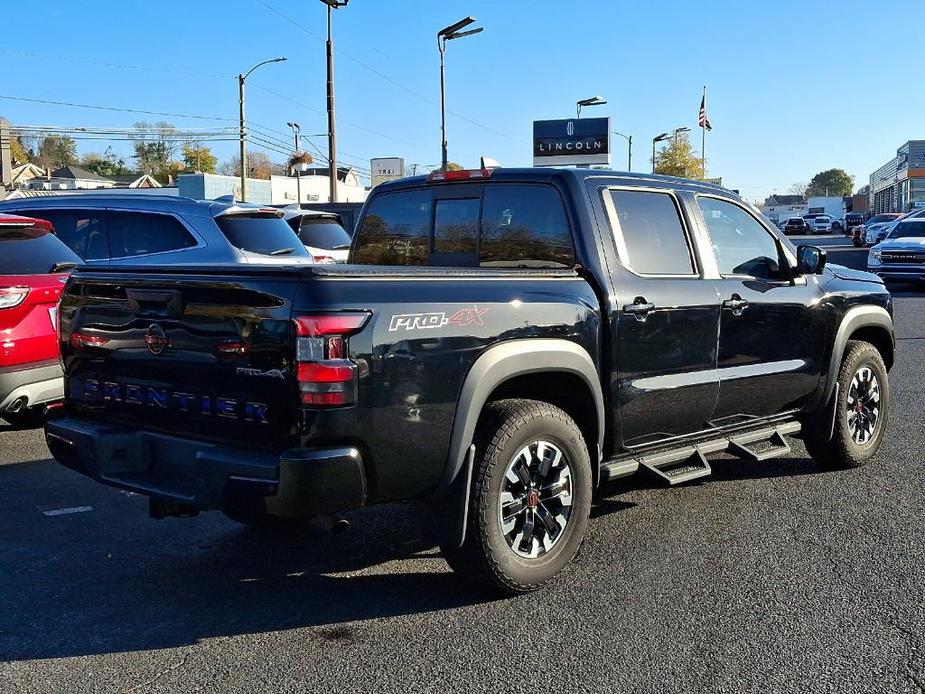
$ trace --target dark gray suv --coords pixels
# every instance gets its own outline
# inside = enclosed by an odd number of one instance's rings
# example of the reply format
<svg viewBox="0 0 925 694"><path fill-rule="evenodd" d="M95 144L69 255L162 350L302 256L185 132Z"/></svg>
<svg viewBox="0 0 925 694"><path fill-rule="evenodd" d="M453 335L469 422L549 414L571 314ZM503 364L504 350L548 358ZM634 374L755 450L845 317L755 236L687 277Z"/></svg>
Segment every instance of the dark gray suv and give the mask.
<svg viewBox="0 0 925 694"><path fill-rule="evenodd" d="M175 196L87 193L38 198L27 198L0 202L0 211L49 220L53 225L55 234L88 264L148 265L227 264L232 263L311 264L313 259L277 209L237 202L228 197L209 202Z"/></svg>

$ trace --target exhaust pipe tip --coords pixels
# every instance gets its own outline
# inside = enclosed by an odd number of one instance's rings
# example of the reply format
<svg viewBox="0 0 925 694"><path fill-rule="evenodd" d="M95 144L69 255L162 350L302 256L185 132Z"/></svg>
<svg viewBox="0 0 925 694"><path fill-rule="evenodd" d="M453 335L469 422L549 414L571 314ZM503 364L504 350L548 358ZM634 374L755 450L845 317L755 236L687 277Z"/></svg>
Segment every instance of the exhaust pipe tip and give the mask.
<svg viewBox="0 0 925 694"><path fill-rule="evenodd" d="M21 396L15 400L7 407L6 411L12 413L17 413L22 411L27 407L28 401L27 396Z"/></svg>
<svg viewBox="0 0 925 694"><path fill-rule="evenodd" d="M341 516L336 516L331 518L330 523L330 532L334 534L341 534L350 530L350 522L345 518Z"/></svg>

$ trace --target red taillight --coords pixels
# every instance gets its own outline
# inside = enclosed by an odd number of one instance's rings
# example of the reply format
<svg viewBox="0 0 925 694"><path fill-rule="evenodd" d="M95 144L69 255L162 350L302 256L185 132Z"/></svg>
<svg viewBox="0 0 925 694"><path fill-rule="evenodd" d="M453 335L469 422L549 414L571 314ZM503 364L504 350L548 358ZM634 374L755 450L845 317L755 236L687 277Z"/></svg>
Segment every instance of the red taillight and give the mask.
<svg viewBox="0 0 925 694"><path fill-rule="evenodd" d="M338 313L302 316L295 319L297 371L302 404L314 406L338 406L351 405L356 402L356 365L347 358L346 338L362 329L369 318L369 313L345 312Z"/></svg>
<svg viewBox="0 0 925 694"><path fill-rule="evenodd" d="M492 171L491 169L474 169L472 170L438 171L429 174L427 179L429 183L456 181L475 179L483 179L490 178Z"/></svg>
<svg viewBox="0 0 925 694"><path fill-rule="evenodd" d="M110 340L109 338L77 332L73 332L70 337L70 343L73 347L78 349L83 348L95 348L104 347Z"/></svg>
<svg viewBox="0 0 925 694"><path fill-rule="evenodd" d="M20 304L24 301L30 290L28 287L18 286L14 287L0 287L0 309L12 308Z"/></svg>

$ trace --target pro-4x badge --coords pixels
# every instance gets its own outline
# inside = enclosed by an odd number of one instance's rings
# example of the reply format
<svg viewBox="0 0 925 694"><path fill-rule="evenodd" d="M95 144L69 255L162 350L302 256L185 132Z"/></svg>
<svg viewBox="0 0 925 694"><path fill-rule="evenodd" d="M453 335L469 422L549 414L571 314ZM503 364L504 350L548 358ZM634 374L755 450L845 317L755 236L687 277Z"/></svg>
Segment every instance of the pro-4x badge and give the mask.
<svg viewBox="0 0 925 694"><path fill-rule="evenodd" d="M432 329L450 325L461 327L473 325L484 325L483 318L489 309L473 306L459 309L449 316L444 312L432 312L401 314L396 314L392 316L389 326L389 331Z"/></svg>

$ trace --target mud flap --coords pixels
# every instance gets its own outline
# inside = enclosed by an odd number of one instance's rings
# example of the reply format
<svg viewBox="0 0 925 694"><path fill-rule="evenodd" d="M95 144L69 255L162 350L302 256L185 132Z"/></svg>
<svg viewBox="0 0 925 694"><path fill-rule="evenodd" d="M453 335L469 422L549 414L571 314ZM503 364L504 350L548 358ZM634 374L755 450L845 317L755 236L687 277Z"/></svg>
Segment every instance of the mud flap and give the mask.
<svg viewBox="0 0 925 694"><path fill-rule="evenodd" d="M470 496L475 454L475 445L471 444L468 450L463 466L444 494L423 504L423 528L429 538L445 549L457 549L463 546L465 539L468 517Z"/></svg>

